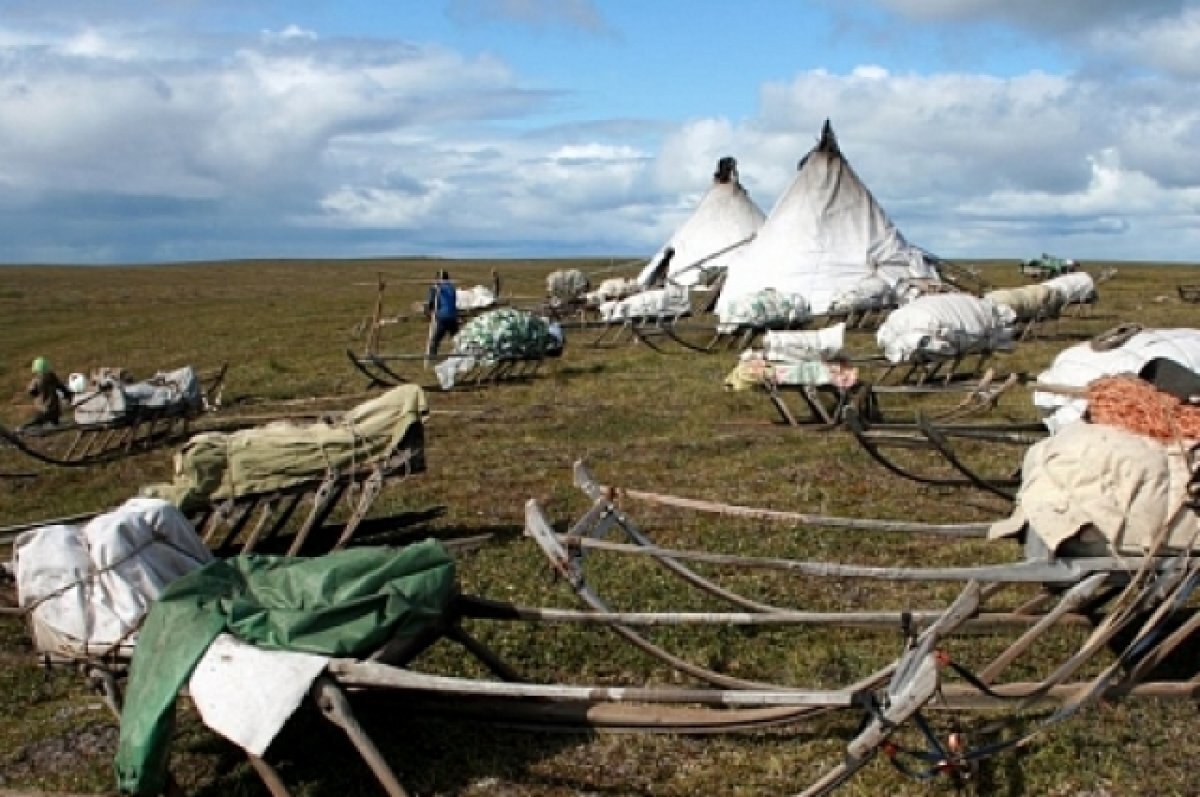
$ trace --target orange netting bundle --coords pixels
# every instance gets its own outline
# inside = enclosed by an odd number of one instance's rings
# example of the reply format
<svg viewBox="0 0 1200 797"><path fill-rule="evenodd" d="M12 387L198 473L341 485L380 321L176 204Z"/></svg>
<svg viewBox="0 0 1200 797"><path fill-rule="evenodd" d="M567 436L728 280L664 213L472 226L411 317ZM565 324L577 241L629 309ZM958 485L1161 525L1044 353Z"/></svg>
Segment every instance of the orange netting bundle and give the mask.
<svg viewBox="0 0 1200 797"><path fill-rule="evenodd" d="M1175 396L1157 389L1153 384L1131 375L1117 375L1096 379L1087 386L1088 413L1092 422L1117 427L1164 442L1181 439L1200 440L1200 406L1185 404Z"/></svg>

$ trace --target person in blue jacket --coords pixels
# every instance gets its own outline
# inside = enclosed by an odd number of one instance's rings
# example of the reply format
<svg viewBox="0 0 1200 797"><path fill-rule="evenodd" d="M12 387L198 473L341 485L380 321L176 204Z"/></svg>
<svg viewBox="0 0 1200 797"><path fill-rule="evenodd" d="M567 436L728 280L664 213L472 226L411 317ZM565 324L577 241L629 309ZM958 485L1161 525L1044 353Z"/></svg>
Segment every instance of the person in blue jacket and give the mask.
<svg viewBox="0 0 1200 797"><path fill-rule="evenodd" d="M430 287L426 304L426 315L431 318L431 328L426 355L428 361L436 355L442 339L448 335L453 336L459 329L456 288L446 270L441 270L435 283Z"/></svg>

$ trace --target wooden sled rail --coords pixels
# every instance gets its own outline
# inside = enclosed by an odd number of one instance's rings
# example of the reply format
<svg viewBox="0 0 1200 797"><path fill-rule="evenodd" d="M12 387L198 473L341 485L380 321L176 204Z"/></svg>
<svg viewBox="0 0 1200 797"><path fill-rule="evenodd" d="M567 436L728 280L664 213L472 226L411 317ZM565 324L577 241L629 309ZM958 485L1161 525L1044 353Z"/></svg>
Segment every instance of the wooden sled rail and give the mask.
<svg viewBox="0 0 1200 797"><path fill-rule="evenodd" d="M983 475L967 464L954 445L955 440L971 440L999 445L1027 446L1044 438L1046 433L1040 425L1018 424L986 426L942 426L923 416L918 416L915 426L902 429L871 426L853 407L849 407L843 414L845 425L865 452L886 469L899 476L926 485L945 487L973 487L1012 501L1020 481L1019 472L999 476ZM935 453L958 476L940 476L918 472L913 466L900 463L890 452L903 449Z"/></svg>
<svg viewBox="0 0 1200 797"><path fill-rule="evenodd" d="M368 379L368 389L376 387L391 387L418 382L403 375L395 366L399 363L422 363L443 362L456 355L441 355L431 358L418 354L401 355L357 354L350 350L345 351L352 365ZM492 385L505 380L516 380L529 378L538 374L542 365L548 357L502 357L485 364L479 364L469 373L459 378L458 383L474 386Z"/></svg>

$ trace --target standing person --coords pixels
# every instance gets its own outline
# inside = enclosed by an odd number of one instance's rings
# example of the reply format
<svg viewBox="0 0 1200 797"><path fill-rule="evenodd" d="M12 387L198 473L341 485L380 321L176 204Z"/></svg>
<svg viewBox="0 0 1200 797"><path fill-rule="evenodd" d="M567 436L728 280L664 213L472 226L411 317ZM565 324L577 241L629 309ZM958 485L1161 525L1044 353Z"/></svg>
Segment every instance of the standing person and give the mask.
<svg viewBox="0 0 1200 797"><path fill-rule="evenodd" d="M453 336L459 329L456 288L446 270L441 270L435 283L430 287L426 304L426 314L432 319L426 355L427 365L436 355L442 339L447 335Z"/></svg>
<svg viewBox="0 0 1200 797"><path fill-rule="evenodd" d="M58 424L60 420L62 401L71 399L72 393L68 387L64 385L52 369L48 360L44 357L38 357L32 361L31 369L34 376L28 388L29 395L33 397L36 411L30 420L23 428Z"/></svg>

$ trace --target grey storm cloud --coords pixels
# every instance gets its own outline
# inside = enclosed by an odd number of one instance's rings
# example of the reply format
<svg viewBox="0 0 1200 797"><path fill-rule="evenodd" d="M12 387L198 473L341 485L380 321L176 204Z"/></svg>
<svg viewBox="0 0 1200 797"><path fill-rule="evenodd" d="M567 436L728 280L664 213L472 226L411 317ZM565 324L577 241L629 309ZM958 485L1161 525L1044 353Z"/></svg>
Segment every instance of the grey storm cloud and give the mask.
<svg viewBox="0 0 1200 797"><path fill-rule="evenodd" d="M1084 31L1126 23L1135 20L1148 20L1177 16L1182 13L1186 5L1184 0L1043 0L874 0L877 4L908 17L928 21L976 22L999 20L1022 28L1051 32Z"/></svg>

